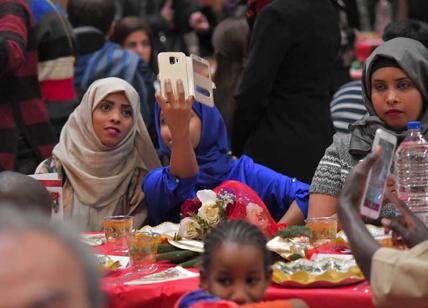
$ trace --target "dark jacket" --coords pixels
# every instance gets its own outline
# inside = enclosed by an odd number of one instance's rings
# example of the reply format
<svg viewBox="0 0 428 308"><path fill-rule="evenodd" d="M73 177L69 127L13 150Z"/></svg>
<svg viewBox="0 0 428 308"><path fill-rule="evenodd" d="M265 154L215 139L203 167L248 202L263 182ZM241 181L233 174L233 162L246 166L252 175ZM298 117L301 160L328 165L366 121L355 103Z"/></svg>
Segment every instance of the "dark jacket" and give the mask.
<svg viewBox="0 0 428 308"><path fill-rule="evenodd" d="M273 2L262 9L257 17L251 36L250 51L247 65L237 97L237 108L233 125L232 150L235 155L247 154L259 163L305 182L310 182L318 163L332 139L333 130L329 109L331 78L334 62L338 54L340 39L338 12L330 0L282 0Z"/></svg>

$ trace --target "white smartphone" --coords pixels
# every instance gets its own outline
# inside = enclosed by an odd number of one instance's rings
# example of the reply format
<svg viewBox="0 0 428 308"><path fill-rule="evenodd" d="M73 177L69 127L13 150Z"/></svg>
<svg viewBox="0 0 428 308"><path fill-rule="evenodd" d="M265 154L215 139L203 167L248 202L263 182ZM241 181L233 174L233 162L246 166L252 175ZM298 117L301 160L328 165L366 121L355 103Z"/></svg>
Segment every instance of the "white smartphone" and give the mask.
<svg viewBox="0 0 428 308"><path fill-rule="evenodd" d="M377 161L371 169L368 176L362 203L360 209L361 214L373 219L378 219L382 206L383 199L388 177L391 167L392 161L394 156L397 139L395 136L379 128L376 132L372 148L373 151L379 145L382 149L381 159Z"/></svg>
<svg viewBox="0 0 428 308"><path fill-rule="evenodd" d="M215 86L211 79L211 71L209 61L192 54L190 57L186 57L184 53L178 52L163 52L158 54L159 72L158 79L160 83L161 93L165 98L166 96L164 90L164 81L167 79L171 80L174 94L177 94L177 90L175 84L178 79L182 79L185 92L185 97L193 96L198 102L212 107L214 106L213 93Z"/></svg>
<svg viewBox="0 0 428 308"><path fill-rule="evenodd" d="M187 65L187 58L185 54L181 52L162 52L158 54L158 62L159 70L158 79L160 83L160 87L162 96L166 98L165 92L164 85L165 80L169 79L172 84L173 93L177 96L176 81L181 79L183 83L185 94L185 98L189 98L189 81Z"/></svg>

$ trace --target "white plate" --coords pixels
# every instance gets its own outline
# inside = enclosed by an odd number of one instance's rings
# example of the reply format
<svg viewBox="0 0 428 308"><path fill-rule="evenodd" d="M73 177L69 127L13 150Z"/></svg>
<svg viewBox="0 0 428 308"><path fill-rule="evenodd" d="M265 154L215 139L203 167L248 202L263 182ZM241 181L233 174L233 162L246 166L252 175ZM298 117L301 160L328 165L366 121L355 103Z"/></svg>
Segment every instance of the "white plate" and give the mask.
<svg viewBox="0 0 428 308"><path fill-rule="evenodd" d="M194 240L184 240L176 241L168 239L168 242L172 245L178 248L191 251L202 253L204 251L203 246L203 242Z"/></svg>
<svg viewBox="0 0 428 308"><path fill-rule="evenodd" d="M174 223L170 222L165 222L153 227L148 225L144 226L139 230L149 232L156 233L164 235L167 235L173 238L176 233L177 235L179 228L179 224Z"/></svg>

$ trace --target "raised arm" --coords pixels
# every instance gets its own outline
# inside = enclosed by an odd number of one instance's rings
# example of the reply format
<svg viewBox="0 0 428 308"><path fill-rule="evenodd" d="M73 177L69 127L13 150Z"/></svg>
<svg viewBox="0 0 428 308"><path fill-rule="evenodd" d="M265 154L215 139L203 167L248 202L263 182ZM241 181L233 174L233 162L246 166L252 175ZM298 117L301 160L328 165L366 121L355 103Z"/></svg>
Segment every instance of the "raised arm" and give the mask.
<svg viewBox="0 0 428 308"><path fill-rule="evenodd" d="M171 139L170 142L171 155L170 162L170 171L172 175L181 178L189 178L197 175L199 169L191 140L189 126L193 101L193 97L185 98L185 94L183 84L181 80L177 80L177 96L174 95L171 82L167 80L164 85L165 89L166 99L158 92L156 93L156 97L161 109L162 116L168 127Z"/></svg>
<svg viewBox="0 0 428 308"><path fill-rule="evenodd" d="M354 256L359 266L368 280L371 278L371 268L373 256L377 250L381 248L380 244L374 239L365 226L359 214L359 207L364 193L364 189L369 170L380 156L380 150L368 155L365 160L359 163L353 170L343 188L338 200L338 210L337 212L343 228L347 236Z"/></svg>

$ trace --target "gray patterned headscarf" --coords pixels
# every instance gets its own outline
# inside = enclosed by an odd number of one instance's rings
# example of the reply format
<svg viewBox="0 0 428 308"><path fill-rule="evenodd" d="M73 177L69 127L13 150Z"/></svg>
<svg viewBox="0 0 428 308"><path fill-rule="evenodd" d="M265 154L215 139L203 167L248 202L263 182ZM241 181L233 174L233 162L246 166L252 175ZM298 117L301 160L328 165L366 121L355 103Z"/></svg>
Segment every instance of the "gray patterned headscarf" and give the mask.
<svg viewBox="0 0 428 308"><path fill-rule="evenodd" d="M377 47L366 61L364 66L363 73L362 87L364 104L368 112L362 119L352 124L350 128L352 136L350 143L350 154L360 156L364 156L370 152L375 133L378 128L381 128L396 136L399 143L404 139L407 133L407 129L399 131L393 129L387 126L377 115L374 109L371 99L371 78L375 62L381 59L390 59L396 62L414 83L416 87L420 92L424 101L424 106L418 120L421 121L423 134L428 137L428 108L426 108L428 100L428 50L419 42L412 39L399 37L388 41Z"/></svg>

